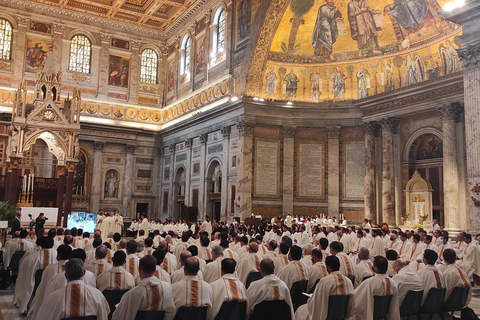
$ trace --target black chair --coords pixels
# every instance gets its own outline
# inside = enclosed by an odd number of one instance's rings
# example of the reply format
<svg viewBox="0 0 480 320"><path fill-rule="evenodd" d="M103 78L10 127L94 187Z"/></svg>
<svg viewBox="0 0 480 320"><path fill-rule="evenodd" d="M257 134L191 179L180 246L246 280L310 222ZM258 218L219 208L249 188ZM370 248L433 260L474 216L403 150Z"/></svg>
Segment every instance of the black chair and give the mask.
<svg viewBox="0 0 480 320"><path fill-rule="evenodd" d="M311 294L313 294L315 290L318 283L319 283L320 279L317 279L314 284L312 288L310 289L308 293Z"/></svg>
<svg viewBox="0 0 480 320"><path fill-rule="evenodd" d="M429 314L429 320L431 320L434 314L439 314L442 320L444 320L443 313L442 314L446 290L445 288L431 288L428 292L427 296L420 310L420 314Z"/></svg>
<svg viewBox="0 0 480 320"><path fill-rule="evenodd" d="M387 296L374 296L374 320L383 319L387 320L387 318L386 317L389 311L390 303L392 298L392 294Z"/></svg>
<svg viewBox="0 0 480 320"><path fill-rule="evenodd" d="M221 308L214 320L245 320L246 318L246 308L247 306L246 301L227 301L223 303Z"/></svg>
<svg viewBox="0 0 480 320"><path fill-rule="evenodd" d="M326 320L343 320L346 318L346 314L349 301L350 297L350 295L333 295L329 297L328 308L328 314Z"/></svg>
<svg viewBox="0 0 480 320"><path fill-rule="evenodd" d="M424 291L420 290L421 291L408 291L400 307L400 316L403 317L407 317L407 320L408 320L410 316L416 316L418 320L421 320L420 309L421 309L422 299Z"/></svg>
<svg viewBox="0 0 480 320"><path fill-rule="evenodd" d="M12 256L12 257L9 264L8 269L10 273L11 282L14 283L16 282L16 279L18 275L19 269L19 265L20 261L23 257L25 253L25 251L16 251Z"/></svg>
<svg viewBox="0 0 480 320"><path fill-rule="evenodd" d="M373 276L367 276L362 278L362 282L372 277Z"/></svg>
<svg viewBox="0 0 480 320"><path fill-rule="evenodd" d="M352 277L348 277L352 283L352 284L355 288L355 278L353 275Z"/></svg>
<svg viewBox="0 0 480 320"><path fill-rule="evenodd" d="M109 315L110 316L112 315L116 308L115 306L119 303L122 297L128 290L105 290L102 292L109 305L111 311Z"/></svg>
<svg viewBox="0 0 480 320"><path fill-rule="evenodd" d="M83 317L79 317L65 318L60 319L62 320L97 320L97 317L95 316L87 316Z"/></svg>
<svg viewBox="0 0 480 320"><path fill-rule="evenodd" d="M444 307L444 311L451 312L452 317L455 311L461 311L466 304L467 297L470 289L471 288L467 286L463 286L461 287L454 287L451 293L445 302Z"/></svg>
<svg viewBox="0 0 480 320"><path fill-rule="evenodd" d="M307 291L308 281L306 280L301 280L303 281L298 281L294 283L290 289L290 294L292 301L295 312L298 308L298 307L306 303L308 299L303 293Z"/></svg>
<svg viewBox="0 0 480 320"><path fill-rule="evenodd" d="M42 279L43 271L45 270L41 269L38 269L35 273L35 279L34 288L32 294L32 298L34 297L37 289L40 284L40 283Z"/></svg>
<svg viewBox="0 0 480 320"><path fill-rule="evenodd" d="M215 260L210 259L209 260L205 260L206 264L208 264L214 261Z"/></svg>
<svg viewBox="0 0 480 320"><path fill-rule="evenodd" d="M154 311L148 310L146 311L138 310L136 315L135 320L163 320L165 315L165 311Z"/></svg>
<svg viewBox="0 0 480 320"><path fill-rule="evenodd" d="M260 272L259 272L254 271L250 272L247 278L246 285L246 289L248 289L251 283L258 280L262 279Z"/></svg>
<svg viewBox="0 0 480 320"><path fill-rule="evenodd" d="M180 307L177 311L174 320L206 320L207 318L207 307Z"/></svg>
<svg viewBox="0 0 480 320"><path fill-rule="evenodd" d="M264 301L260 303L255 306L249 320L268 320L272 319L279 320L291 320L291 313L289 305L283 300L276 300L272 301Z"/></svg>

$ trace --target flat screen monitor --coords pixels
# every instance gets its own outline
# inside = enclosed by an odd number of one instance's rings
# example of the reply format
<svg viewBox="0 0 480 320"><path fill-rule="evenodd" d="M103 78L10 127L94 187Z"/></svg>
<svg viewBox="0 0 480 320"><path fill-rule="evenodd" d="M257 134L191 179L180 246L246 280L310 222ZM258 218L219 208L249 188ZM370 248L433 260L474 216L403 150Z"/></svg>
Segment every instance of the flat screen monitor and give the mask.
<svg viewBox="0 0 480 320"><path fill-rule="evenodd" d="M71 228L75 227L78 229L83 229L83 232L88 232L92 233L95 232L96 227L97 223L97 214L93 213L77 212L73 212L68 215L67 228L68 229L73 229Z"/></svg>

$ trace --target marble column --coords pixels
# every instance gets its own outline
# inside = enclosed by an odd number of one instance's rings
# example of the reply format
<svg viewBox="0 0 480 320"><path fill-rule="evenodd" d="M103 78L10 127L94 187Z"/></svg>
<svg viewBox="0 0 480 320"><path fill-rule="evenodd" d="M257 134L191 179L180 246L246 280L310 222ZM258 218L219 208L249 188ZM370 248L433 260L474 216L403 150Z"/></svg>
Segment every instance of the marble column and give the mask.
<svg viewBox="0 0 480 320"><path fill-rule="evenodd" d="M13 59L13 62L11 68L13 72L13 83L15 87L22 79L24 74L25 60L25 54L23 54L26 49L26 35L27 27L29 23L29 18L21 15L17 15L18 28L14 29L13 32L12 53L23 53L11 58Z"/></svg>
<svg viewBox="0 0 480 320"><path fill-rule="evenodd" d="M203 220L206 214L206 194L208 191L205 185L205 181L207 174L206 169L207 171L206 164L206 152L207 138L207 134L201 134L199 138L201 146L200 149L200 182L199 186L198 205L198 219Z"/></svg>
<svg viewBox="0 0 480 320"><path fill-rule="evenodd" d="M395 184L394 165L393 136L394 128L397 124L397 121L390 119L386 119L381 122L382 132L382 211L383 209L382 217L383 223L387 223L390 227L395 225Z"/></svg>
<svg viewBox="0 0 480 320"><path fill-rule="evenodd" d="M364 130L365 148L365 167L364 190L364 202L365 218L370 219L376 219L376 193L375 170L375 136L377 127L374 123L370 122L363 125Z"/></svg>
<svg viewBox="0 0 480 320"><path fill-rule="evenodd" d="M464 212L467 214L460 214L460 230L468 230L469 220L469 209L467 206L467 198L468 192L467 188L466 171L466 161L465 156L466 152L465 143L465 119L463 107L459 106L456 121L456 132L457 160L458 168L459 188L458 192L459 196L459 204L458 209L460 213ZM469 198L468 201L472 201Z"/></svg>
<svg viewBox="0 0 480 320"><path fill-rule="evenodd" d="M125 148L126 157L125 158L125 170L123 184L122 209L124 217L133 217L132 206L132 193L133 187L132 189L134 174L134 161L135 145L126 145Z"/></svg>
<svg viewBox="0 0 480 320"><path fill-rule="evenodd" d="M456 123L457 110L454 105L447 105L440 108L439 110L442 116L443 138L443 176L444 198L444 220L445 228L450 232L460 232L460 219L458 207L459 203L458 192L459 185L456 140Z"/></svg>
<svg viewBox="0 0 480 320"><path fill-rule="evenodd" d="M132 45L131 47L132 49L130 79L130 94L129 103L137 103L137 101L140 79L140 54L139 50L142 44L140 40L132 40Z"/></svg>
<svg viewBox="0 0 480 320"><path fill-rule="evenodd" d="M66 184L65 201L65 205L63 217L63 227L65 228L67 227L68 215L72 210L72 196L73 182L75 167L76 163L72 162L68 162L67 165Z"/></svg>
<svg viewBox="0 0 480 320"><path fill-rule="evenodd" d="M254 124L253 124L242 121L236 124L239 132L239 148L237 162L237 184L238 192L235 203L236 209L236 216L243 220L251 214L252 210L252 206L251 202L252 194L253 168L253 142Z"/></svg>
<svg viewBox="0 0 480 320"><path fill-rule="evenodd" d="M101 39L100 58L99 64L98 87L98 93L107 96L108 86L109 50L112 36L111 34L100 32Z"/></svg>
<svg viewBox="0 0 480 320"><path fill-rule="evenodd" d="M175 187L176 174L175 167L175 144L173 144L168 146L170 153L170 164L171 162L170 169L169 191L168 210L168 216L171 218L175 218L174 213L175 215L175 200L177 191Z"/></svg>
<svg viewBox="0 0 480 320"><path fill-rule="evenodd" d="M154 207L152 213L153 218L160 219L163 212L162 211L163 209L161 200L163 196L162 183L163 180L162 175L162 147L156 147L154 153L154 173L153 190L155 197Z"/></svg>
<svg viewBox="0 0 480 320"><path fill-rule="evenodd" d="M95 213L98 212L101 198L102 198L102 189L103 191L102 176L103 151L105 144L102 142L94 142L93 146L94 148L93 158L93 162L92 167L93 167L92 178L92 183L90 197L90 210Z"/></svg>
<svg viewBox="0 0 480 320"><path fill-rule="evenodd" d="M59 166L57 167L58 175L58 184L57 191L56 206L58 207L57 222L57 226L60 226L61 222L61 219L63 215L63 200L65 188L66 180L66 167L64 166Z"/></svg>
<svg viewBox="0 0 480 320"><path fill-rule="evenodd" d="M54 22L53 25L53 35L52 40L53 50L54 66L61 66L62 48L62 40L65 27L65 25L61 23L58 23ZM55 70L58 71L60 70Z"/></svg>
<svg viewBox="0 0 480 320"><path fill-rule="evenodd" d="M283 141L283 198L283 205L282 212L284 217L288 214L292 215L294 212L294 171L295 137L295 127L282 127Z"/></svg>
<svg viewBox="0 0 480 320"><path fill-rule="evenodd" d="M192 153L192 139L188 138L190 139L185 140L186 154L185 171L185 206L189 206L188 207L192 206L191 185L190 180L191 182L191 174L192 170L191 165L192 161L191 157Z"/></svg>
<svg viewBox="0 0 480 320"><path fill-rule="evenodd" d="M328 165L327 169L328 175L328 215L336 216L338 220L339 216L340 206L340 169L339 165L340 161L340 139L341 127L326 127L328 142Z"/></svg>
<svg viewBox="0 0 480 320"><path fill-rule="evenodd" d="M223 148L224 161L221 170L222 170L221 201L221 221L227 221L228 215L227 210L228 212L228 203L231 196L229 193L229 166L230 160L229 162L230 154L230 137L231 127L227 126L221 129L221 131L224 139Z"/></svg>
<svg viewBox="0 0 480 320"><path fill-rule="evenodd" d="M401 154L400 127L400 122L394 126L393 137L393 165L395 180L395 223L397 226L401 224L403 191L402 189L401 170Z"/></svg>

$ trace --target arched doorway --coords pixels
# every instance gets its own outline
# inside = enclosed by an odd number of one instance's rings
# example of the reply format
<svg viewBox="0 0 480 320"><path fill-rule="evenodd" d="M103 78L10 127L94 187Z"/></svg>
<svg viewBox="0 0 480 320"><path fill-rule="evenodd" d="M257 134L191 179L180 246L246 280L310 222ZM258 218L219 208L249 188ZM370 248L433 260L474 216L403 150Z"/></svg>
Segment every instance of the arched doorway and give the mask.
<svg viewBox="0 0 480 320"><path fill-rule="evenodd" d="M213 161L210 165L207 172L206 185L206 214L208 214L212 220L220 221L221 217L222 199L222 170L221 164L217 161Z"/></svg>
<svg viewBox="0 0 480 320"><path fill-rule="evenodd" d="M179 219L183 218L183 210L185 206L185 201L186 173L184 167L179 167L176 172L175 176L174 185L174 208L172 218L175 219Z"/></svg>
<svg viewBox="0 0 480 320"><path fill-rule="evenodd" d="M444 208L443 185L443 143L441 134L435 130L425 130L425 131L412 136L407 144L406 156L408 165L408 179L404 180L405 185L413 176L416 170L422 178L429 182L432 188L432 204L433 218L437 220L443 227L444 223Z"/></svg>

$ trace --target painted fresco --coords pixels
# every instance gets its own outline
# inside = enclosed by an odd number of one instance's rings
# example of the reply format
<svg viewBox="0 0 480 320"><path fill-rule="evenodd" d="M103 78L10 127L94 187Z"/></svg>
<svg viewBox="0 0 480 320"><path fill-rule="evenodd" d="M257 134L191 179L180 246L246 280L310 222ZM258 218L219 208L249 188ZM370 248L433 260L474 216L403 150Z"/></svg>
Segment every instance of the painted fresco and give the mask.
<svg viewBox="0 0 480 320"><path fill-rule="evenodd" d="M109 72L109 78L108 85L123 87L128 88L129 84L129 65L130 59L129 57L125 57L110 55Z"/></svg>
<svg viewBox="0 0 480 320"><path fill-rule="evenodd" d="M197 75L204 71L206 67L205 54L205 35L204 35L199 38L198 38L196 42L195 59L195 75Z"/></svg>
<svg viewBox="0 0 480 320"><path fill-rule="evenodd" d="M461 66L456 50L461 47L461 28L445 20L439 13L445 0L408 0L399 2L391 0L319 0L292 0L281 20L273 38L267 62L264 68L262 96L270 99L308 101L337 101L361 99L460 71Z"/></svg>
<svg viewBox="0 0 480 320"><path fill-rule="evenodd" d="M43 68L46 62L48 55L52 53L52 42L40 39L31 38L27 38L26 49L26 71L31 71L36 72L39 68Z"/></svg>

